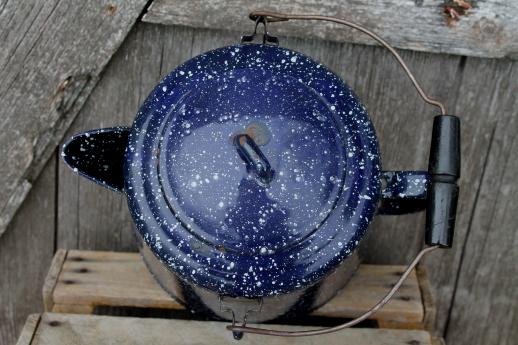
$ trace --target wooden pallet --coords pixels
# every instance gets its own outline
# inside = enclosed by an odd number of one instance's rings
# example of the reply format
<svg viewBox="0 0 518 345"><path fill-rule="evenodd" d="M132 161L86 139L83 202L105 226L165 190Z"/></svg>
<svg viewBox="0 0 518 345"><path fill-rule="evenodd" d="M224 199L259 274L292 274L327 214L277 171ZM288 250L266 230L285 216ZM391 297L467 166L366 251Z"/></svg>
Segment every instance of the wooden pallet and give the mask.
<svg viewBox="0 0 518 345"><path fill-rule="evenodd" d="M54 258L43 288L43 298L46 312L97 314L106 313L107 308L143 309L174 310L180 311L184 308L167 295L152 278L138 253L126 253L68 250L59 250ZM383 297L402 272L404 266L361 265L345 289L331 301L313 313L313 316L328 318L353 318L367 310ZM412 273L393 300L372 317L381 328L419 329L432 330L435 317L435 310L425 273L421 268Z"/></svg>
<svg viewBox="0 0 518 345"><path fill-rule="evenodd" d="M419 330L373 329L354 328L339 332L321 336L299 338L295 339L291 338L268 337L253 335L247 335L238 343L233 340L230 332L224 329L228 323L221 322L124 317L49 313L30 315L18 341L17 345L63 345L67 344L84 345L124 344L183 345L206 344L216 345L234 343L241 345L256 345L268 343L272 345L303 344L316 344L339 345L344 344L367 345L437 345L442 344L440 340L432 338L427 331ZM279 329L294 330L306 329L304 326L271 326Z"/></svg>

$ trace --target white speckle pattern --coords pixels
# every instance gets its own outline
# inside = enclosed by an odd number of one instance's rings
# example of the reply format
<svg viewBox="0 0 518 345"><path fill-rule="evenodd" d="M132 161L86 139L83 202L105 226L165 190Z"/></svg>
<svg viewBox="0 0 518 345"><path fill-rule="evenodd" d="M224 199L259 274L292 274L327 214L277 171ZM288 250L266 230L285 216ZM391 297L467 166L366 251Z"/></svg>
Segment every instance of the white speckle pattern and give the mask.
<svg viewBox="0 0 518 345"><path fill-rule="evenodd" d="M146 243L170 269L187 281L219 293L249 297L279 294L311 285L338 265L354 250L372 218L379 195L379 161L376 135L364 109L349 88L330 71L301 54L283 48L250 44L223 48L198 56L176 69L157 86L140 110L131 132L126 153L126 189L133 218ZM270 133L269 141L257 139L257 146L276 174L269 185L259 184L231 139L239 132L254 137L257 133L245 133L252 122L267 128Z"/></svg>

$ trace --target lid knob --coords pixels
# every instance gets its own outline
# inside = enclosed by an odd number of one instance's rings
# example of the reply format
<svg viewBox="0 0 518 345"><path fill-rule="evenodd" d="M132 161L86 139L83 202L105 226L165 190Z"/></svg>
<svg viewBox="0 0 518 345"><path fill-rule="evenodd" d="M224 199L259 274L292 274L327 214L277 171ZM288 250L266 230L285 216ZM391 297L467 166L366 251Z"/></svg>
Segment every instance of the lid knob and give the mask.
<svg viewBox="0 0 518 345"><path fill-rule="evenodd" d="M256 182L262 186L268 187L274 177L275 173L266 157L253 139L247 134L238 134L234 136L233 141L239 155L246 165L247 172L253 176Z"/></svg>

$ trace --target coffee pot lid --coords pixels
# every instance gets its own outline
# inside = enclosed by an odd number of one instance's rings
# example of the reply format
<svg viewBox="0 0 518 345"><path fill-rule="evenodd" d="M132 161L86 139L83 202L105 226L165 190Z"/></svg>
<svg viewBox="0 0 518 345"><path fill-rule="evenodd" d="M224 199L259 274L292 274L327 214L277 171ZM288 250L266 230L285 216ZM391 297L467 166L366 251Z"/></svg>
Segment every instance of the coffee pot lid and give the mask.
<svg viewBox="0 0 518 345"><path fill-rule="evenodd" d="M225 295L253 297L283 293L312 284L334 268L355 250L373 216L380 193L379 179L380 165L376 134L363 106L348 86L324 66L297 52L270 45L245 44L217 49L193 58L174 70L154 89L140 110L131 130L126 151L125 188L133 218L139 231L154 253L175 273L187 281Z"/></svg>

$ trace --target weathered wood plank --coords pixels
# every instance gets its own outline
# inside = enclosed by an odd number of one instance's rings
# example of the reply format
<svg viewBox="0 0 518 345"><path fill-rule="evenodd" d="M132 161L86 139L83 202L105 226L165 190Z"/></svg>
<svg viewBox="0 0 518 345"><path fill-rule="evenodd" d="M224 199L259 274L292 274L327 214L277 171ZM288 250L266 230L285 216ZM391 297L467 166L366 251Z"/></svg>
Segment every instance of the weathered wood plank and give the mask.
<svg viewBox="0 0 518 345"><path fill-rule="evenodd" d="M454 112L461 117L462 123L461 135L462 139L461 153L462 157L461 177L459 181L461 190L453 248L434 253L425 259L434 293L437 306L437 331L440 335L446 329L450 310L463 255L467 237L473 222L473 215L484 169L491 142L495 136L495 130L497 123L516 115L513 105L514 100L513 96L506 98L502 96L509 87L516 93L517 83L510 73L513 62L501 60L488 60L472 58L467 58L462 69L462 73L459 77L460 82L459 93L455 96L456 102ZM491 325L487 325L488 329L497 329L498 327Z"/></svg>
<svg viewBox="0 0 518 345"><path fill-rule="evenodd" d="M58 278L67 255L67 251L63 249L58 249L55 254L53 258L48 272L45 278L42 290L43 305L45 310L52 310L53 306L53 302L52 298L54 287L56 286Z"/></svg>
<svg viewBox="0 0 518 345"><path fill-rule="evenodd" d="M128 253L70 250L61 267L54 267L53 270L60 272L59 276L46 285L50 286L54 282L50 299L52 308L46 308L47 311L75 312L79 306L92 307L96 306L183 309L181 305L176 302L164 292L152 277L138 253ZM346 287L330 302L314 312L317 316L347 318L356 317L373 306L388 290L397 279L404 267L400 266L390 266L362 265ZM372 318L397 326L422 328L425 319L420 284L414 271L393 299ZM55 265L61 264L56 260Z"/></svg>
<svg viewBox="0 0 518 345"><path fill-rule="evenodd" d="M30 345L34 336L34 334L39 324L40 318L40 314L32 314L28 316L28 317L23 328L16 344L19 345Z"/></svg>
<svg viewBox="0 0 518 345"><path fill-rule="evenodd" d="M40 289L53 256L55 223L55 204L54 200L56 184L55 183L56 162L53 157L48 162L27 198L0 240L0 344L5 345L14 344L28 315L42 310L42 306Z"/></svg>
<svg viewBox="0 0 518 345"><path fill-rule="evenodd" d="M426 268L421 265L416 268L417 277L420 284L420 289L424 311L425 316L423 320L424 329L434 333L437 314L436 306Z"/></svg>
<svg viewBox="0 0 518 345"><path fill-rule="evenodd" d="M514 34L518 29L518 3L511 1L502 2L497 0L479 1L470 1L476 6L470 11L471 15L463 17L456 26L448 27L443 14L443 0L402 0L366 1L344 0L338 1L330 0L320 1L310 0L280 1L270 0L259 3L253 0L226 1L222 0L194 0L190 1L168 0L155 0L142 20L155 23L187 26L197 28L209 28L231 30L243 33L251 31L253 25L247 16L250 11L259 9L279 11L289 13L331 15L351 20L364 25L381 34L393 45L400 48L420 51L484 57L505 57L518 58L518 37ZM300 22L271 24L270 31L276 34L316 38L344 42L374 44L371 40L357 32L340 28L336 25L328 23Z"/></svg>
<svg viewBox="0 0 518 345"><path fill-rule="evenodd" d="M0 236L4 231L27 194L32 184L95 85L101 72L112 55L117 49L146 4L146 0L83 1L78 5L75 1L55 0L56 1L6 2L0 8L0 34L2 50L0 54L0 95L2 114L0 121L0 156L5 157L0 168Z"/></svg>
<svg viewBox="0 0 518 345"><path fill-rule="evenodd" d="M483 175L476 199L472 218L466 235L465 246L460 263L459 273L446 332L447 343L478 344L516 344L518 337L518 277L517 273L518 253L518 233L515 228L518 223L518 185L515 180L518 169L518 89L518 64L514 62L498 73L498 80L488 113L491 118L499 116L483 168ZM467 328L470 332L458 332Z"/></svg>
<svg viewBox="0 0 518 345"><path fill-rule="evenodd" d="M168 345L172 343L177 345L212 344L216 345L233 343L232 333L224 329L229 323L186 320L167 320L161 319L67 314L43 313L31 344L35 345L88 344L145 344ZM412 330L398 330L353 328L345 331L314 337L297 338L297 344L324 344L334 345L342 344L371 345L375 344L384 345L416 344L431 345L432 341L430 335L426 331ZM268 337L253 335L245 335L239 344L250 344L263 345L267 340L268 344L277 345L294 344L293 339L278 337ZM303 330L309 327L272 325L277 329L292 330Z"/></svg>
<svg viewBox="0 0 518 345"><path fill-rule="evenodd" d="M446 345L444 339L440 337L432 337L432 345Z"/></svg>
<svg viewBox="0 0 518 345"><path fill-rule="evenodd" d="M182 308L178 303L171 299L167 293L157 284L147 269L139 253L128 253L93 251L82 251L70 250L63 265L52 294L52 300L54 304L67 305L84 305L97 306L101 305L114 306L127 306L157 308L178 309ZM45 309L49 312L54 309Z"/></svg>
<svg viewBox="0 0 518 345"><path fill-rule="evenodd" d="M345 288L332 300L314 312L315 315L334 317L346 317L350 318L359 316L363 312L369 309L387 293L393 283L398 279L398 275L404 270L404 266L374 265L369 265L363 264ZM424 311L420 288L420 284L414 271L412 274L397 293L394 299L387 304L377 313L372 318L386 323L395 324L399 323L403 325L402 328L410 328L408 324L418 325L419 329L423 327Z"/></svg>

